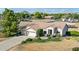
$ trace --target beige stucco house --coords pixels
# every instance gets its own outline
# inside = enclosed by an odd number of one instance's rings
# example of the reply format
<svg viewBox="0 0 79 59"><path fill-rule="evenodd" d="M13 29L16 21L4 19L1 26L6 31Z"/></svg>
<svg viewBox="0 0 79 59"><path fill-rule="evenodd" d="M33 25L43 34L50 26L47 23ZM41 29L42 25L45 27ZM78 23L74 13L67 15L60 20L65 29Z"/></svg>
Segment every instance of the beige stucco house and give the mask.
<svg viewBox="0 0 79 59"><path fill-rule="evenodd" d="M66 23L62 22L55 22L51 23L41 22L22 22L20 23L21 33L26 36L31 36L35 37L36 35L36 31L39 29L43 29L44 33L45 36L49 35L54 36L58 33L59 33L61 37L62 36L66 35L66 31L68 31L68 27Z"/></svg>

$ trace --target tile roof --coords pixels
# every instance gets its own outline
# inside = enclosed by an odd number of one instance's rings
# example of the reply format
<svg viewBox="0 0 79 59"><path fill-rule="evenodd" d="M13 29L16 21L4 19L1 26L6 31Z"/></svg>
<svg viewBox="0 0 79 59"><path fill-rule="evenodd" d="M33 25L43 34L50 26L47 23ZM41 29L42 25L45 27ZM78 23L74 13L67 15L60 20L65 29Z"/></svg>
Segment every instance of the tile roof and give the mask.
<svg viewBox="0 0 79 59"><path fill-rule="evenodd" d="M40 29L49 28L47 27L58 28L63 29L66 24L67 23L61 22L55 22L51 23L41 22L21 22L20 26L21 25L22 26L26 26L31 28L35 30Z"/></svg>

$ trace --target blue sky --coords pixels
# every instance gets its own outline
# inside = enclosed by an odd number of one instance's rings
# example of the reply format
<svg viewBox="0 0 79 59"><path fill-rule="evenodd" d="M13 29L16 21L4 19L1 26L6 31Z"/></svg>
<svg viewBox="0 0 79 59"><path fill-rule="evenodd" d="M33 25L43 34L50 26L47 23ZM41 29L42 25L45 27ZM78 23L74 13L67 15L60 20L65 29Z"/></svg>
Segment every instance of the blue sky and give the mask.
<svg viewBox="0 0 79 59"><path fill-rule="evenodd" d="M18 12L27 11L31 13L33 13L37 11L39 12L52 13L70 13L68 12L74 13L78 12L79 14L79 8L9 8L15 11L13 12ZM0 8L0 12L1 14L4 10L4 8Z"/></svg>

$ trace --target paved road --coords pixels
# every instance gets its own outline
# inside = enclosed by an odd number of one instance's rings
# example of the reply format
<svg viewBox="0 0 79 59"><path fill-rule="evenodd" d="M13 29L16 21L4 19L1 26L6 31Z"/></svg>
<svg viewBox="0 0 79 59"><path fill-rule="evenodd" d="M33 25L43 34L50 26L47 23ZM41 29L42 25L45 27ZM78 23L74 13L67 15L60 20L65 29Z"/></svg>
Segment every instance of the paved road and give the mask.
<svg viewBox="0 0 79 59"><path fill-rule="evenodd" d="M33 38L33 37L21 36L17 37L13 37L1 42L0 43L0 51L6 51L11 48L21 43L22 41L27 39L28 38Z"/></svg>

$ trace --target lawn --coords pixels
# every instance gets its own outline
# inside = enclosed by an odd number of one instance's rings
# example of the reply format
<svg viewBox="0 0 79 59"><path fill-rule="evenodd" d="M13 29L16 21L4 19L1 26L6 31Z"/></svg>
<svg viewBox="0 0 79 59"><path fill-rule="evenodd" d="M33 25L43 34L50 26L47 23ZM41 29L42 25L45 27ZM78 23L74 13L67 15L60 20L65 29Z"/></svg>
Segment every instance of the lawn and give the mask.
<svg viewBox="0 0 79 59"><path fill-rule="evenodd" d="M70 39L69 40L67 39L63 39L63 40L58 42L54 41L50 41L41 43L36 42L25 44L21 44L14 47L9 50L12 51L72 51L72 48L75 47L79 47L79 42L75 40L75 37L74 40Z"/></svg>

